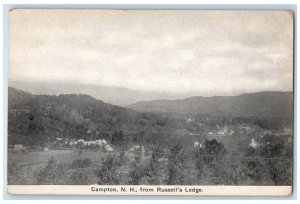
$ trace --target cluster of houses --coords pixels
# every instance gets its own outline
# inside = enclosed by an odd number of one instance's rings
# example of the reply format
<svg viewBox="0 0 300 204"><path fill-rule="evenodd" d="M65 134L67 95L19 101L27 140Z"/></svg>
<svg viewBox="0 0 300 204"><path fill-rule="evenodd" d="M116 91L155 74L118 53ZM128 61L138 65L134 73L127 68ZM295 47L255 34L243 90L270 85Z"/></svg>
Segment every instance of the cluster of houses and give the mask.
<svg viewBox="0 0 300 204"><path fill-rule="evenodd" d="M246 126L240 126L238 127L239 133L251 133L255 130L251 128L252 127Z"/></svg>
<svg viewBox="0 0 300 204"><path fill-rule="evenodd" d="M255 138L252 138L250 144L249 142L249 146L255 149L259 147L261 144L256 141ZM203 146L200 142L196 141L195 141L193 146L195 147L193 148L203 148Z"/></svg>
<svg viewBox="0 0 300 204"><path fill-rule="evenodd" d="M114 150L108 143L105 139L101 139L95 140L85 141L84 139L72 140L68 139L56 138L56 143L62 145L60 146L65 146L73 148L85 148L89 149L98 148L102 148L109 152ZM132 152L140 152L143 154L145 153L145 149L144 146L136 145L135 145L127 151Z"/></svg>
<svg viewBox="0 0 300 204"><path fill-rule="evenodd" d="M103 148L107 151L113 151L113 148L109 145L105 139L100 139L96 140L86 141L84 139L72 140L67 139L63 140L62 138L56 138L56 144L60 145L61 146L67 146L72 148L76 147L83 148Z"/></svg>
<svg viewBox="0 0 300 204"><path fill-rule="evenodd" d="M236 132L235 131L230 129L226 126L225 126L222 128L218 127L219 130L215 131L209 131L208 134L210 136L219 136L232 135Z"/></svg>
<svg viewBox="0 0 300 204"><path fill-rule="evenodd" d="M249 142L249 146L255 149L256 149L263 145L270 145L270 142L262 143L256 141L255 138L252 138L250 144Z"/></svg>
<svg viewBox="0 0 300 204"><path fill-rule="evenodd" d="M40 151L43 151L47 152L51 149L61 149L72 148L93 149L103 149L109 152L114 151L114 150L111 145L109 145L107 141L104 139L85 141L84 139L80 139L76 140L65 138L67 139L60 138L56 138L55 142L54 143L43 148L39 148ZM24 145L20 144L16 144L14 145L10 145L9 148L11 151L20 152L24 151L29 148L27 146L27 149ZM132 152L140 152L143 154L145 153L145 149L144 146L136 145L135 145L127 151Z"/></svg>
<svg viewBox="0 0 300 204"><path fill-rule="evenodd" d="M195 121L195 119L193 118L185 118L186 123L190 123Z"/></svg>

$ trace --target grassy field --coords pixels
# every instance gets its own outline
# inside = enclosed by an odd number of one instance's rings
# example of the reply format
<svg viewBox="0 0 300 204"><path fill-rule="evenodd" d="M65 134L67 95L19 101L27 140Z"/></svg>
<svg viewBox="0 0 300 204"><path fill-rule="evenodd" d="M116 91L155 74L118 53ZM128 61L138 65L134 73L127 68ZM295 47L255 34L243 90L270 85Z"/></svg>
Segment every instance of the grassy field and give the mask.
<svg viewBox="0 0 300 204"><path fill-rule="evenodd" d="M14 163L19 165L20 166L37 166L46 165L49 159L52 157L57 161L57 163L71 162L76 159L81 159L88 158L92 161L92 165L95 166L99 165L101 162L101 158L107 154L107 153L100 151L93 151L85 150L81 152L80 154L78 150L50 150L47 152L42 151L38 152L9 152L8 160L8 164L12 164Z"/></svg>
<svg viewBox="0 0 300 204"><path fill-rule="evenodd" d="M51 150L46 152L42 151L36 152L8 152L8 183L15 184L35 184L37 175L40 171L48 165L50 158L54 159L57 166L71 166L74 160L84 159L88 158L91 162L91 165L83 171L90 171L93 175L93 170L101 166L101 162L103 157L107 156L108 152L96 151L84 150L81 152L78 150ZM69 175L74 171L81 172L84 170L82 169L65 168L64 174ZM88 173L86 172L86 176Z"/></svg>

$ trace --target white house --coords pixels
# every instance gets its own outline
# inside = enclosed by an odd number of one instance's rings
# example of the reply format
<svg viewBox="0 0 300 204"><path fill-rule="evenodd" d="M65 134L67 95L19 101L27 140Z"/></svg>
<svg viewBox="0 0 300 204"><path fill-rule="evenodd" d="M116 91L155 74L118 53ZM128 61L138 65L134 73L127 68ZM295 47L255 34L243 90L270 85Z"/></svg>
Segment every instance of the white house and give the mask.
<svg viewBox="0 0 300 204"><path fill-rule="evenodd" d="M113 151L113 148L109 145L105 145L105 149L110 152L111 151Z"/></svg>
<svg viewBox="0 0 300 204"><path fill-rule="evenodd" d="M259 145L260 144L256 142L254 138L252 138L250 143L249 146L253 148L257 148Z"/></svg>
<svg viewBox="0 0 300 204"><path fill-rule="evenodd" d="M24 151L25 149L23 145L21 144L15 144L14 147L14 151Z"/></svg>
<svg viewBox="0 0 300 204"><path fill-rule="evenodd" d="M167 158L161 157L163 158L158 159L158 162L162 163L166 163L170 160Z"/></svg>
<svg viewBox="0 0 300 204"><path fill-rule="evenodd" d="M142 153L146 152L145 151L144 147L139 145L136 145L134 146L128 150L132 152L139 151L141 148Z"/></svg>
<svg viewBox="0 0 300 204"><path fill-rule="evenodd" d="M197 141L195 141L194 144L194 148L202 148L202 144Z"/></svg>

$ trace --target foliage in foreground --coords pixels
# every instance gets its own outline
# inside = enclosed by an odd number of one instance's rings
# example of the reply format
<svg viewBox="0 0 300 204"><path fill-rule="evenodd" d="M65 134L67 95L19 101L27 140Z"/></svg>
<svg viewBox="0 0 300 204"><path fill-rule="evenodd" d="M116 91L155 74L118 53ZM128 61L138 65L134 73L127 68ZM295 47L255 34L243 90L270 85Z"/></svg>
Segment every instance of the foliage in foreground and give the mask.
<svg viewBox="0 0 300 204"><path fill-rule="evenodd" d="M119 153L109 153L101 159L101 164L92 164L91 160L87 158L74 159L71 163L60 163L52 156L44 167L31 170L27 167L22 167L15 164L10 164L8 170L9 178L8 183L13 184L78 184L85 185L97 183L103 185L142 185L245 185L291 185L291 162L285 149L280 138L270 135L261 139L259 148L249 147L246 152L242 157L230 155L224 145L216 140L206 140L202 148L190 149L184 149L180 144L175 144L166 150L159 147L152 148L152 153L147 157L140 152L136 152L130 157L123 152Z"/></svg>

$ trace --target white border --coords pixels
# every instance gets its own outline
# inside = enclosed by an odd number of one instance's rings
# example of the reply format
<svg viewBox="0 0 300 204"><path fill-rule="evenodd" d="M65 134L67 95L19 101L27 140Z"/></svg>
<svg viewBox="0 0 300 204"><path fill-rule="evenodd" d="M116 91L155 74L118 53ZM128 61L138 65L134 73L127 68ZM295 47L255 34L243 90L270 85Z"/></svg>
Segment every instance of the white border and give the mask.
<svg viewBox="0 0 300 204"><path fill-rule="evenodd" d="M2 0L1 2L0 15L3 16L3 5L5 4L26 5L31 7L35 7L37 5L27 5L30 4L46 4L50 7L52 7L51 4L86 4L119 4L156 4L157 7L160 4L197 4L201 3L208 4L216 4L217 7L225 3L229 6L228 4L238 4L242 5L249 4L257 4L257 6L262 5L262 7L269 6L264 4L297 4L297 0L293 0L277 1L266 0L238 1L239 0L231 1L226 1L218 0L220 1L212 0L201 1L191 0L173 1L171 2L167 0L147 0L143 1L139 0L132 1L120 0L106 0L102 1L92 0L77 0L75 3L75 0L13 0ZM82 203L81 199L87 199L80 197L56 197L56 199L64 200L63 203ZM0 154L1 158L0 169L0 182L3 184L4 181L2 176L3 174L3 151L4 145L1 141L0 146ZM208 198L216 200L211 201L214 202L218 199L227 199L221 203L241 202L238 200L232 201L228 199L253 199L244 197L240 198L230 197L232 198ZM1 102L0 111L2 116L0 120L1 120L1 131L3 134L3 115L4 111L3 106L3 94L1 94ZM3 186L0 191L1 199L3 199L3 191L7 187ZM297 82L295 80L295 95L298 96ZM181 200L182 198L179 197L175 198L160 198L163 199L174 199L170 202L177 202L173 200L175 199ZM38 197L18 197L21 199L35 199ZM150 197L138 197L137 199L154 199L156 198ZM1 36L3 40L3 21L1 21L1 31L2 29ZM5 73L2 68L0 72L2 80ZM0 89L3 93L4 90L3 83L0 83ZM270 201L268 202L276 203L275 201L268 199L263 201L264 203ZM76 201L68 201L65 199L80 199ZM292 200L285 200L284 203L295 202ZM295 120L298 113L298 109L295 109ZM298 79L298 73L296 70L295 75L295 79ZM107 198L98 198L101 196L97 196L97 198L92 199L105 199L107 203ZM40 197L37 199L49 199L49 197ZM243 201L244 202L253 203L253 200ZM0 60L3 66L3 58L0 56ZM18 203L18 201L9 201L9 203ZM133 201L129 201L127 196L127 198L121 198L122 199L126 199L128 203ZM297 108L299 103L297 99L295 106L296 105ZM121 199L119 197L109 198L112 199ZM300 122L297 120L296 126L298 126ZM291 199L297 199L297 195L296 195ZM1 51L1 56L3 56L3 48ZM299 158L297 155L297 163L299 163ZM52 200L42 201L48 203ZM297 175L299 173L299 169L297 167ZM298 52L295 59L298 59ZM33 201L26 201L31 204ZM3 46L3 41L1 40L2 48ZM297 145L299 145L299 140L297 140ZM298 187L299 182L296 180ZM18 199L18 198L8 198L11 199ZM27 202L25 201L21 201L22 203ZM299 21L297 21L297 28ZM203 200L207 199L202 197ZM297 134L295 137L299 136ZM4 203L8 202L6 200ZM100 201L95 201L98 203ZM149 202L153 202L153 201L147 201ZM146 201L142 201L143 202L148 202ZM298 45L298 41L296 45Z"/></svg>

